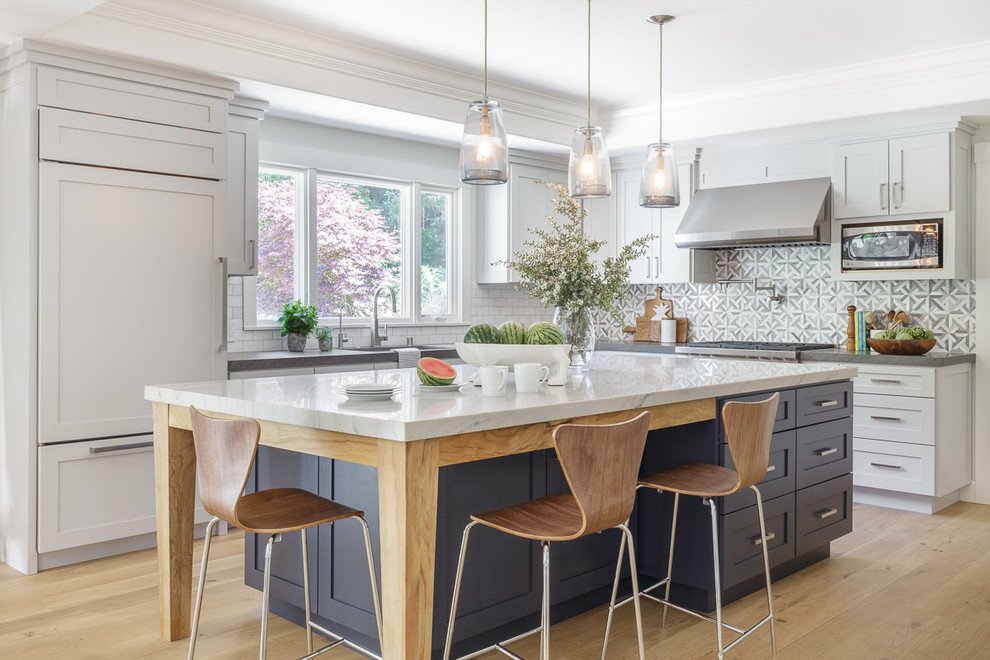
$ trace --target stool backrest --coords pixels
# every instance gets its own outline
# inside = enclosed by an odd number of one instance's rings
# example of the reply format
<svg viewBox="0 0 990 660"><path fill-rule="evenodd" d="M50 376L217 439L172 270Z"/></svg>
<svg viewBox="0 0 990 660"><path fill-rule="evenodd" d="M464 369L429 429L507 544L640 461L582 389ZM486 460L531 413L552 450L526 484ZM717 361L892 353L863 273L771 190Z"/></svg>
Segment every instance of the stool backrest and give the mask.
<svg viewBox="0 0 990 660"><path fill-rule="evenodd" d="M645 412L630 421L608 425L561 425L554 430L554 441L559 460L572 493L576 499L583 516L583 527L570 538L576 538L624 523L631 514L635 499L637 481L650 421L650 412Z"/></svg>
<svg viewBox="0 0 990 660"><path fill-rule="evenodd" d="M200 499L207 512L230 524L237 525L238 521L236 512L237 504L243 493L256 453L260 437L260 424L254 419L222 419L206 416L190 405L190 417L196 454L197 472Z"/></svg>
<svg viewBox="0 0 990 660"><path fill-rule="evenodd" d="M779 393L775 393L767 399L757 402L746 402L732 401L725 404L722 409L722 421L729 448L739 480L737 490L743 490L764 480L768 466L770 446L779 398Z"/></svg>

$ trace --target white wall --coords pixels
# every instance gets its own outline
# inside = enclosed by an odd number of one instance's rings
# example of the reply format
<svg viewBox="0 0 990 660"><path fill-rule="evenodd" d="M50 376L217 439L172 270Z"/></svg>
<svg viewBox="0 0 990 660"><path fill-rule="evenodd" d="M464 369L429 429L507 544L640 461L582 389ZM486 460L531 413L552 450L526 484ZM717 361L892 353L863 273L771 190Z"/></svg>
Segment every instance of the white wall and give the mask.
<svg viewBox="0 0 990 660"><path fill-rule="evenodd" d="M974 481L964 494L964 499L990 505L990 408L987 404L990 399L990 124L983 124L974 139L974 205L973 214L974 230L973 251L976 292L976 355L974 409Z"/></svg>

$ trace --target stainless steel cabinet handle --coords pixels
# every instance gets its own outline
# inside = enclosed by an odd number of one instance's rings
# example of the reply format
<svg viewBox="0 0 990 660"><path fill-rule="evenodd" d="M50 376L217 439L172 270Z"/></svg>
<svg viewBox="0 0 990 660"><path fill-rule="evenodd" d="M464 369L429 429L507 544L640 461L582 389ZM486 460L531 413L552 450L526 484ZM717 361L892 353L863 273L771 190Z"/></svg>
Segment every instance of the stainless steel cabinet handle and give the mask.
<svg viewBox="0 0 990 660"><path fill-rule="evenodd" d="M248 243L249 243L249 270L255 270L257 263L257 243L254 239L250 239Z"/></svg>
<svg viewBox="0 0 990 660"><path fill-rule="evenodd" d="M836 400L825 401L815 402L814 405L818 407L829 407L834 406L840 403Z"/></svg>
<svg viewBox="0 0 990 660"><path fill-rule="evenodd" d="M131 443L111 446L97 447L89 447L89 453L93 454L97 454L121 451L128 450L148 448L153 447L153 441L144 441L146 442Z"/></svg>
<svg viewBox="0 0 990 660"><path fill-rule="evenodd" d="M884 210L888 209L887 208L886 191L887 183L880 183L880 208Z"/></svg>
<svg viewBox="0 0 990 660"><path fill-rule="evenodd" d="M754 546L760 546L763 542L761 537L757 536L749 539L749 542ZM776 537L774 532L768 532L766 535L766 539L768 542Z"/></svg>
<svg viewBox="0 0 990 660"><path fill-rule="evenodd" d="M816 455L820 457L827 456L838 452L838 448L828 448L824 449L819 449L812 452Z"/></svg>
<svg viewBox="0 0 990 660"><path fill-rule="evenodd" d="M887 464L883 463L871 462L870 465L876 467L885 469L900 470L903 468L899 465Z"/></svg>
<svg viewBox="0 0 990 660"><path fill-rule="evenodd" d="M647 269L646 278L649 279L651 278L651 259L648 255L646 258L646 263Z"/></svg>
<svg viewBox="0 0 990 660"><path fill-rule="evenodd" d="M892 204L895 209L899 208L900 204L897 200L898 187L900 184L900 182L893 182L892 187ZM903 186L901 186L901 204L903 201Z"/></svg>
<svg viewBox="0 0 990 660"><path fill-rule="evenodd" d="M654 277L659 277L660 271L660 267L659 258L657 255L655 258L654 256L655 262L655 273Z"/></svg>
<svg viewBox="0 0 990 660"><path fill-rule="evenodd" d="M900 384L902 380L897 379L873 378L870 378L871 382L878 383Z"/></svg>
<svg viewBox="0 0 990 660"><path fill-rule="evenodd" d="M820 519L824 519L836 514L838 512L836 508L830 508L814 513L815 516Z"/></svg>
<svg viewBox="0 0 990 660"><path fill-rule="evenodd" d="M768 465L767 469L766 470L767 473L775 471L776 467L775 465Z"/></svg>
<svg viewBox="0 0 990 660"><path fill-rule="evenodd" d="M899 417L888 416L870 415L871 419L882 421L898 422L903 420Z"/></svg>
<svg viewBox="0 0 990 660"><path fill-rule="evenodd" d="M221 283L221 303L220 307L221 323L221 340L217 350L222 352L227 350L228 346L228 321L227 316L228 294L227 290L228 284L228 263L226 257L219 257L222 270Z"/></svg>

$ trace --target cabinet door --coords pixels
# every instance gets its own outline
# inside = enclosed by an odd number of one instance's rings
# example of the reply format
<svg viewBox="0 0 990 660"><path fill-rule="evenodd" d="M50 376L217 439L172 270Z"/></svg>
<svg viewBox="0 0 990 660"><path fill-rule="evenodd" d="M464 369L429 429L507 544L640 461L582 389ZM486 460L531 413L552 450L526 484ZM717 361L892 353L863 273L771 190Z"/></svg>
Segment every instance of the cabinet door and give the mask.
<svg viewBox="0 0 990 660"><path fill-rule="evenodd" d="M919 213L948 211L950 207L950 142L948 133L890 139L889 147L890 213Z"/></svg>
<svg viewBox="0 0 990 660"><path fill-rule="evenodd" d="M640 237L659 231L661 224L659 211L639 206L639 192L640 172L635 170L617 172L615 188L616 194L617 245L621 247ZM660 239L657 239L645 255L633 260L630 265L630 284L655 282L653 275L658 269L660 253Z"/></svg>
<svg viewBox="0 0 990 660"><path fill-rule="evenodd" d="M510 218L511 245L510 260L515 253L525 249L524 242L535 239L529 228L542 229L550 229L546 217L550 210L550 191L544 186L535 182L548 179L548 171L543 168L516 164L510 166L510 195L511 199Z"/></svg>
<svg viewBox="0 0 990 660"><path fill-rule="evenodd" d="M595 198L582 201L582 205L587 213L584 220L583 232L593 239L606 242L593 257L593 261L600 267L606 258L615 256L617 252L616 245L614 214L615 196L613 195L606 198Z"/></svg>
<svg viewBox="0 0 990 660"><path fill-rule="evenodd" d="M680 195L681 199L679 206L660 210L659 237L655 243L654 262L656 268L654 272L654 281L665 284L688 282L715 282L714 265L715 250L696 250L677 247L674 241L675 234L689 204L694 191L692 182L693 168L692 164L686 162L678 167Z"/></svg>
<svg viewBox="0 0 990 660"><path fill-rule="evenodd" d="M833 186L833 214L836 219L885 215L889 213L890 187L888 183L888 141L877 141L836 146L832 180Z"/></svg>
<svg viewBox="0 0 990 660"><path fill-rule="evenodd" d="M229 119L228 138L228 172L227 239L225 255L228 259L228 274L233 275L257 275L258 207L258 184L259 162L258 146L259 132L258 120L250 117L231 115Z"/></svg>
<svg viewBox="0 0 990 660"><path fill-rule="evenodd" d="M41 162L39 217L39 432L41 443L139 433L151 431L151 409L143 395L147 384L203 381L226 377L225 353L219 351L222 306L216 245L223 212L221 184L217 182Z"/></svg>

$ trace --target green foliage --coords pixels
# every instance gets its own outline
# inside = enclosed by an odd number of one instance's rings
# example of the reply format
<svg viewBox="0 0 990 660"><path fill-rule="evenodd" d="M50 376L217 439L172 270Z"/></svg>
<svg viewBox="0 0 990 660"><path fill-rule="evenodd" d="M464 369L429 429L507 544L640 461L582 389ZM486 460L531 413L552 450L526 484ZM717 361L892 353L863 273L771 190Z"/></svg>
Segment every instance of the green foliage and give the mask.
<svg viewBox="0 0 990 660"><path fill-rule="evenodd" d="M316 307L311 305L303 305L299 299L292 303L285 303L283 306L283 311L278 320L281 327L281 335L284 336L289 333L297 333L305 335L309 335L318 325L318 313Z"/></svg>
<svg viewBox="0 0 990 660"><path fill-rule="evenodd" d="M522 282L517 288L526 290L531 297L537 298L547 306L563 308L568 315L581 308L599 308L608 312L621 324L623 319L616 303L627 296L630 261L646 253L650 242L657 237L651 234L632 241L623 247L617 256L606 258L601 266L594 264L593 257L607 242L594 239L583 233L582 222L587 212L568 193L565 185L548 182L536 181L559 193L553 201L554 210L567 220L562 223L547 215L551 230L529 229L536 239L523 242L530 249L515 253L510 261L495 262L495 265L506 265L519 274Z"/></svg>
<svg viewBox="0 0 990 660"><path fill-rule="evenodd" d="M925 330L919 327L908 327L897 331L888 329L878 332L872 336L876 339L891 339L902 340L925 339L934 339L934 333L929 330Z"/></svg>
<svg viewBox="0 0 990 660"><path fill-rule="evenodd" d="M318 340L323 341L332 339L332 329L328 326L318 326L313 332L314 337Z"/></svg>
<svg viewBox="0 0 990 660"><path fill-rule="evenodd" d="M894 330L886 329L888 330L883 330L873 335L872 338L877 339L885 339L883 340L891 339L895 339L897 332Z"/></svg>

